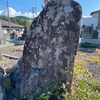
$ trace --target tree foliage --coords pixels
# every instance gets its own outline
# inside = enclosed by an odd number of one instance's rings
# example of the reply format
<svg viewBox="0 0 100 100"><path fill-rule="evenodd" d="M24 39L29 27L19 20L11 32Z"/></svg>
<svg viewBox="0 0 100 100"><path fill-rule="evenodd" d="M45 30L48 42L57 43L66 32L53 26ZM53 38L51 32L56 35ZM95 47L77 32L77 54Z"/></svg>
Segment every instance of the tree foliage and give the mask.
<svg viewBox="0 0 100 100"><path fill-rule="evenodd" d="M17 17L12 17L11 16L10 21L16 24L23 25L24 27L25 23L26 19L29 23L30 26L32 23L32 19L24 16L15 16ZM9 20L7 16L5 16L1 15L0 18L1 19L8 21Z"/></svg>

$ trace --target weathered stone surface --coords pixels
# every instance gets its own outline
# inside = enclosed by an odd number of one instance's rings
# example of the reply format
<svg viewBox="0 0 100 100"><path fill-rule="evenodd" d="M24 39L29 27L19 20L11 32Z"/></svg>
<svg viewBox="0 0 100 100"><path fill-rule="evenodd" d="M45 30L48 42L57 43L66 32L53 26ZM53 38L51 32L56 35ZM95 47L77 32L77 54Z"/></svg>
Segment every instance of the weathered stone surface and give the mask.
<svg viewBox="0 0 100 100"><path fill-rule="evenodd" d="M17 69L15 70L9 75L10 79L13 92L14 95L18 98L20 94L19 89L20 91L20 71L21 70Z"/></svg>
<svg viewBox="0 0 100 100"><path fill-rule="evenodd" d="M0 100L6 100L5 87L4 89L3 78L4 72L2 68L0 66Z"/></svg>
<svg viewBox="0 0 100 100"><path fill-rule="evenodd" d="M5 75L3 79L4 83L4 85L6 93L6 100L15 100L15 98L17 98L16 100L21 100L17 97L19 97L19 95L20 91L19 93L20 88L19 90L20 80L20 72L19 68L17 68L12 72L10 73Z"/></svg>
<svg viewBox="0 0 100 100"><path fill-rule="evenodd" d="M7 67L5 70L5 71L7 74L11 73L19 67L18 64L16 64L10 67Z"/></svg>
<svg viewBox="0 0 100 100"><path fill-rule="evenodd" d="M0 78L2 78L4 74L4 72L3 68L0 67Z"/></svg>
<svg viewBox="0 0 100 100"><path fill-rule="evenodd" d="M55 83L58 85L66 81L70 83L65 87L70 91L70 90L71 85L73 72L74 60L76 53L78 45L79 37L80 33L81 7L78 3L72 0L50 0L46 6L37 18L35 18L28 34L28 37L26 41L24 46L24 50L22 60L22 64L20 68L21 74L21 81L20 90L21 98L28 98L32 93L34 96L34 97L45 91L48 87L49 86ZM38 90L38 94L37 92Z"/></svg>

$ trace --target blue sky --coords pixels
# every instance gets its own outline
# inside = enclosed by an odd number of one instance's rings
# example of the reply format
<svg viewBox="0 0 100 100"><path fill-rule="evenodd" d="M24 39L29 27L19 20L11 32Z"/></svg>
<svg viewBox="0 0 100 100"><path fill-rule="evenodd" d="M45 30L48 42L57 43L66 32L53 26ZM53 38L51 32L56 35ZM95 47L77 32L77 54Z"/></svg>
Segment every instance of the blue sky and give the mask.
<svg viewBox="0 0 100 100"><path fill-rule="evenodd" d="M32 17L32 7L35 7L36 4L36 8L35 13L37 12L37 13L41 11L42 7L43 3L44 5L43 0L25 0L27 1L23 0L8 0L10 9L10 15L11 17L19 15L24 15L28 17ZM78 2L82 5L83 11L83 16L89 16L92 11L95 11L100 9L100 0L74 0ZM6 4L6 0L0 0L0 14L4 14L7 15L7 10L6 12L7 7Z"/></svg>
<svg viewBox="0 0 100 100"><path fill-rule="evenodd" d="M83 9L83 16L89 16L91 12L95 11L100 9L100 0L74 0L80 3Z"/></svg>

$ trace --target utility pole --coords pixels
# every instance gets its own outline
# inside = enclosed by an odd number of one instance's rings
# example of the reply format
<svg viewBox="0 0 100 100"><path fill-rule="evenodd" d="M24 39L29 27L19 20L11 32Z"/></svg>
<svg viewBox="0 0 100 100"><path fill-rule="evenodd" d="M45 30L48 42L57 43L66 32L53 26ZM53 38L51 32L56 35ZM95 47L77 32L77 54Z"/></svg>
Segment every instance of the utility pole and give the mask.
<svg viewBox="0 0 100 100"><path fill-rule="evenodd" d="M8 16L8 20L9 32L11 34L10 22L9 12L9 8L8 1L7 2L7 6Z"/></svg>
<svg viewBox="0 0 100 100"><path fill-rule="evenodd" d="M37 5L36 0L35 1L35 12L37 18Z"/></svg>
<svg viewBox="0 0 100 100"><path fill-rule="evenodd" d="M32 7L32 8L33 20L34 18L34 7Z"/></svg>

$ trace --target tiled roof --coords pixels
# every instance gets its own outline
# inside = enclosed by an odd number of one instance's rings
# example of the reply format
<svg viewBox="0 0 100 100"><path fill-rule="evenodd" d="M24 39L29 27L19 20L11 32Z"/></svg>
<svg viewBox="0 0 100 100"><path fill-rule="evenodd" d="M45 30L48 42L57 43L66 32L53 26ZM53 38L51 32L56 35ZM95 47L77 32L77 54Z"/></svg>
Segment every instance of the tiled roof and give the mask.
<svg viewBox="0 0 100 100"><path fill-rule="evenodd" d="M10 27L13 28L24 28L24 26L20 25L10 22ZM8 27L9 26L8 21L0 19L2 27Z"/></svg>
<svg viewBox="0 0 100 100"><path fill-rule="evenodd" d="M90 15L94 15L92 14L96 13L100 12L100 10L96 10L98 11L91 12Z"/></svg>

